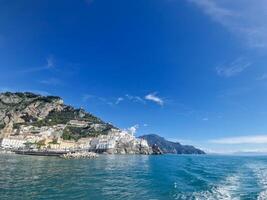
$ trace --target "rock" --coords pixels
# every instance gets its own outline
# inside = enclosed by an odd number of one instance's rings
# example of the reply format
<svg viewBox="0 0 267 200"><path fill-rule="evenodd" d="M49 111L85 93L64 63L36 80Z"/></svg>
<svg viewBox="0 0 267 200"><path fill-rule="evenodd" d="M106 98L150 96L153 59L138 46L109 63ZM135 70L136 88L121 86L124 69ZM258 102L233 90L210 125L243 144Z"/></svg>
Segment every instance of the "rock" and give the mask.
<svg viewBox="0 0 267 200"><path fill-rule="evenodd" d="M96 158L99 156L95 153L91 152L77 152L73 153L69 152L69 153L61 155L60 157L66 159L89 159Z"/></svg>
<svg viewBox="0 0 267 200"><path fill-rule="evenodd" d="M152 146L152 150L154 155L160 155L165 153L155 144L153 145Z"/></svg>
<svg viewBox="0 0 267 200"><path fill-rule="evenodd" d="M114 149L110 149L109 152L109 153L116 154L138 154L149 155L153 153L152 148L148 145L146 141L138 139L133 139L133 140L128 142L118 141Z"/></svg>

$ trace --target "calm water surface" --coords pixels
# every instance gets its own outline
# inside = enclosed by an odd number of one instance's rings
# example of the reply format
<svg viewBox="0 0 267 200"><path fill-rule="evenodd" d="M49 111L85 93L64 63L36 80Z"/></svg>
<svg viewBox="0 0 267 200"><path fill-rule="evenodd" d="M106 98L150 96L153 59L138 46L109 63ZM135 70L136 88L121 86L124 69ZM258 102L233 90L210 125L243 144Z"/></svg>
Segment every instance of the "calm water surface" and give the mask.
<svg viewBox="0 0 267 200"><path fill-rule="evenodd" d="M261 156L256 157L234 156L181 156L175 155L153 156L103 156L94 160L64 160L53 157L41 157L14 155L0 155L0 199L66 199L91 199L95 200L102 199L143 199L150 200L186 199L184 200L197 199L203 200L210 199L233 199L235 200L244 199L250 200L257 199L267 200L267 157Z"/></svg>

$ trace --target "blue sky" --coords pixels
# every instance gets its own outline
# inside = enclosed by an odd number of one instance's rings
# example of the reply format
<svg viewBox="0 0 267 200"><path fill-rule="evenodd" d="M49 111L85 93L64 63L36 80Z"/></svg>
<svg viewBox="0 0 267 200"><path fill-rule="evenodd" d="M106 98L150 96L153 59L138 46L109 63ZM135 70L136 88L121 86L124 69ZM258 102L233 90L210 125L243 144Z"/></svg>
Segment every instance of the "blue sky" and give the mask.
<svg viewBox="0 0 267 200"><path fill-rule="evenodd" d="M267 151L267 32L266 15L267 2L263 0L255 2L251 0L201 0L95 0L77 1L57 0L37 1L33 0L17 1L0 0L0 91L29 91L45 94L61 96L66 103L78 107L82 106L88 111L121 128L132 128L138 135L154 133L187 144L193 144L211 152L254 151Z"/></svg>

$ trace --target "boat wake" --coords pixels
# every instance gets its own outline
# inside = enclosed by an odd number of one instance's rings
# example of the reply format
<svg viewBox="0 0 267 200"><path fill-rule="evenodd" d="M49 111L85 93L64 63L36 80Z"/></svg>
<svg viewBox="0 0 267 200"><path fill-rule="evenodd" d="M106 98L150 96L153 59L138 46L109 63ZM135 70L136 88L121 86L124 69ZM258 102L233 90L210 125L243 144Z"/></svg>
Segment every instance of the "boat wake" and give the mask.
<svg viewBox="0 0 267 200"><path fill-rule="evenodd" d="M240 176L237 174L233 174L235 175L227 176L225 180L221 182L217 185L212 186L209 190L197 192L177 194L174 199L189 200L204 200L202 199L209 200L239 200L240 198L235 193L238 189L240 186Z"/></svg>
<svg viewBox="0 0 267 200"><path fill-rule="evenodd" d="M266 200L267 198L267 166L263 164L259 163L257 164L251 164L247 166L251 169L257 180L258 185L260 186L261 190L258 195L257 199L260 200Z"/></svg>

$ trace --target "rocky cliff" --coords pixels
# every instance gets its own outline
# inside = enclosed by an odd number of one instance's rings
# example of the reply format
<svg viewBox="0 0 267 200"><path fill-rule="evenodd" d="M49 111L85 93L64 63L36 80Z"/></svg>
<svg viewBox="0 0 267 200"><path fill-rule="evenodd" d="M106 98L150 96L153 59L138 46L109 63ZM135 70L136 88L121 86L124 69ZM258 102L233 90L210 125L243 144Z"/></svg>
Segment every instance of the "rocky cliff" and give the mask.
<svg viewBox="0 0 267 200"><path fill-rule="evenodd" d="M39 127L46 126L51 126L59 124L65 124L66 126L62 135L63 139L69 140L73 139L75 140L79 139L83 137L94 136L102 134L107 134L108 131L117 128L109 124L104 122L91 114L86 112L82 109L76 109L70 106L64 104L62 99L60 97L52 96L43 96L27 92L23 93L13 93L7 92L0 94L0 123L1 137L6 137L10 135L14 129L19 129L22 125ZM75 120L84 122L82 126L73 126L68 122Z"/></svg>
<svg viewBox="0 0 267 200"><path fill-rule="evenodd" d="M205 154L205 152L192 146L188 145L181 145L180 143L176 142L172 142L164 139L164 138L154 134L149 134L151 135L145 135L140 137L140 138L145 139L148 143L153 149L155 152L155 149L158 149L157 152L165 153L178 154Z"/></svg>

